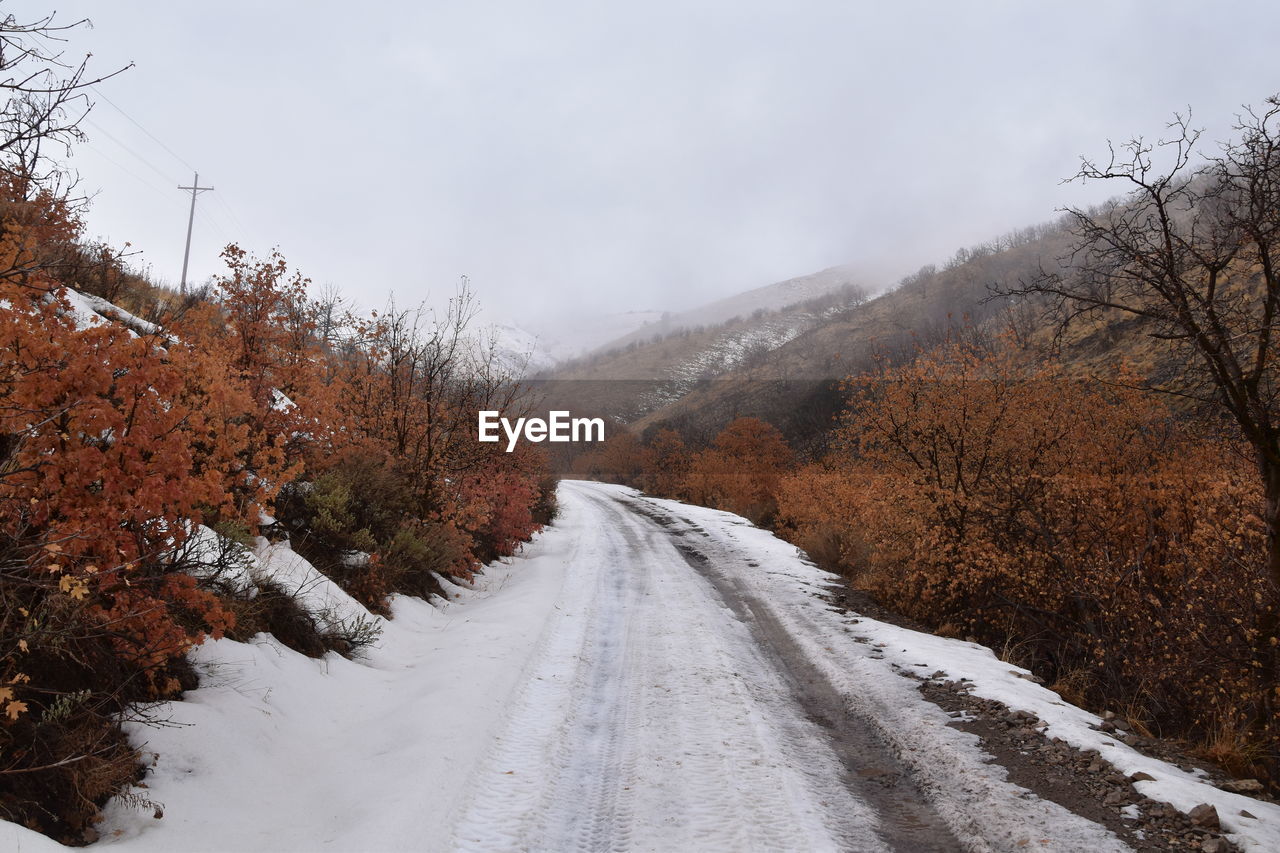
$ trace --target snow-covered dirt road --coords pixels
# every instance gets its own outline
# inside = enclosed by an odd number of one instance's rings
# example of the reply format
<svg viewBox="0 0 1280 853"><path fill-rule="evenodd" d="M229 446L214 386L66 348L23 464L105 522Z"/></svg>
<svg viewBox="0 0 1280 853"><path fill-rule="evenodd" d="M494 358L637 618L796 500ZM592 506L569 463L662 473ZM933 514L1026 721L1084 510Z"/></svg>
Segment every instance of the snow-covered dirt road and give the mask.
<svg viewBox="0 0 1280 853"><path fill-rule="evenodd" d="M1280 806L1214 788L1202 776L1141 754L1098 727L1101 719L1067 703L982 646L924 634L847 612L831 602L836 579L809 563L795 548L731 514L647 497L623 487L567 481L560 488L561 515L518 558L488 567L472 587L450 585L449 597L428 603L398 596L379 644L357 659L303 657L264 634L249 642L211 641L191 653L202 686L151 712L164 726L129 723L125 729L153 764L143 784L108 805L97 845L116 851L651 851L840 850L1109 851L1129 849L1112 831L1011 783L974 736L919 692L920 679L964 683L973 695L1028 714L1048 738L1093 751L1144 796L1185 813L1200 803L1214 804L1228 838L1247 851L1280 850ZM333 619L373 618L284 544L262 545L254 573L289 581ZM0 849L45 853L61 846L12 824L0 822Z"/></svg>
<svg viewBox="0 0 1280 853"><path fill-rule="evenodd" d="M946 727L949 718L893 673L818 596L779 619L769 595L770 554L757 552L734 531L759 533L735 517L643 498L628 490L586 483L566 483L560 494L564 512L582 531L567 559L563 594L531 658L494 746L469 782L470 802L455 816L449 846L463 849L608 850L955 850L969 847L1124 850L1106 830L1001 782L965 736ZM844 671L837 682L827 677L827 665Z"/></svg>
<svg viewBox="0 0 1280 853"><path fill-rule="evenodd" d="M910 842L909 849L956 849L956 842L905 781L894 791L880 789L874 799L854 793L880 787L849 777L825 730L807 716L790 673L759 646L752 631L678 549L679 538L610 490L578 483L563 490L564 511L590 519L590 534L577 541L557 613L548 626L494 748L472 781L472 801L453 827L453 842L459 848L572 850L805 849L883 850L888 842ZM868 765L888 775L891 759L875 755Z"/></svg>

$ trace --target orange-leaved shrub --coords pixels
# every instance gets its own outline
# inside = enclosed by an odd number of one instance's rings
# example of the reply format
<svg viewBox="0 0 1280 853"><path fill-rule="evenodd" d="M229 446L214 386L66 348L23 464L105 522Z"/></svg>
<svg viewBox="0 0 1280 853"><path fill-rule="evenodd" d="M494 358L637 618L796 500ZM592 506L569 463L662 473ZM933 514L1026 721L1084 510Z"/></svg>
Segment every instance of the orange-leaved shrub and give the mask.
<svg viewBox="0 0 1280 853"><path fill-rule="evenodd" d="M575 475L605 482L634 486L638 484L644 464L644 449L638 438L624 427L618 427L610 430L605 441L589 449L574 460L573 469Z"/></svg>
<svg viewBox="0 0 1280 853"><path fill-rule="evenodd" d="M222 602L181 565L182 544L196 523L254 515L268 496L263 480L248 477L241 460L250 433L234 419L250 402L222 365L181 341L138 335L115 323L93 323L75 313L69 294L44 274L0 281L0 474L0 756L0 814L74 841L95 816L98 802L136 772L135 759L116 734L116 718L131 702L172 696L184 686L186 652L209 635L218 636L234 621Z"/></svg>
<svg viewBox="0 0 1280 853"><path fill-rule="evenodd" d="M442 593L440 577L469 578L480 564L515 552L539 527L533 511L547 502L555 481L547 482L545 457L524 447L511 454L477 440L475 412L482 409L508 410L521 406L520 383L471 342L465 331L475 310L469 293L462 291L442 318L393 308L364 320L348 320L346 338L328 353L329 370L296 384L299 411L330 426L323 438L331 447L309 460L297 483L284 489L279 516L298 549L367 606L384 613L386 596L395 591L424 596ZM325 415L309 415L308 400L327 398Z"/></svg>
<svg viewBox="0 0 1280 853"><path fill-rule="evenodd" d="M420 334L392 317L333 322L332 308L309 297L307 282L276 253L261 261L232 246L224 254L229 270L207 294L186 294L166 304L181 310L159 328L120 319L113 306L92 303L63 286L62 272L85 276L84 258L118 265L119 255L85 253L78 219L62 200L0 179L0 652L0 818L18 821L72 844L89 838L101 803L140 773L137 756L118 730L121 718L195 685L185 654L206 639L236 630L236 614L254 613L249 630L285 629L293 647L319 654L326 648L309 617L265 579L255 607L228 578L243 557L230 542L251 543L256 533L287 537L352 593L378 610L392 591L431 595L438 576L469 576L482 561L511 554L534 532L550 501L545 462L537 453L501 454L475 440L474 409L518 407L519 385L468 352L463 317L448 334ZM192 536L202 524L228 534L216 565ZM139 278L120 267L93 271L103 288L114 292Z"/></svg>
<svg viewBox="0 0 1280 853"><path fill-rule="evenodd" d="M754 417L742 417L730 422L717 436L711 446L694 455L684 474L681 489L693 502L737 513L760 525L772 522L777 510L776 497L779 480L792 462L793 455L781 433L771 425Z"/></svg>
<svg viewBox="0 0 1280 853"><path fill-rule="evenodd" d="M642 451L639 485L644 491L654 495L676 498L686 498L684 490L686 478L688 474L691 453L679 433L670 429L658 430Z"/></svg>
<svg viewBox="0 0 1280 853"><path fill-rule="evenodd" d="M1252 651L1263 609L1275 603L1262 560L1264 530L1254 511L1260 499L1245 455L1225 439L1199 433L1122 375L1106 383L1069 376L1053 365L1032 364L1013 352L952 343L912 363L855 381L848 415L838 431L838 449L820 464L806 466L785 479L778 494L783 527L799 542L817 550L882 602L943 632L1007 648L1017 661L1036 667L1079 702L1120 705L1150 728L1208 739L1228 731L1255 744L1256 770L1275 761L1276 721L1259 716L1268 681Z"/></svg>

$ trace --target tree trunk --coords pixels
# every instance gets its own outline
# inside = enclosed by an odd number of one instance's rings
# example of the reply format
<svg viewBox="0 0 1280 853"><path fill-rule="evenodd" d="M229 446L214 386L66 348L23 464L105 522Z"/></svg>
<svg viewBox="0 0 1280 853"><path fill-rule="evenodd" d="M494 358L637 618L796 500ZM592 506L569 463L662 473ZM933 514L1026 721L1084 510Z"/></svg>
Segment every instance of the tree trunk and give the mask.
<svg viewBox="0 0 1280 853"><path fill-rule="evenodd" d="M1263 602L1259 622L1259 662L1261 666L1259 687L1261 692L1259 725L1265 730L1280 725L1280 464L1264 452L1259 454L1261 472L1264 482L1267 562L1270 594ZM1280 773L1280 755L1270 755L1273 774Z"/></svg>

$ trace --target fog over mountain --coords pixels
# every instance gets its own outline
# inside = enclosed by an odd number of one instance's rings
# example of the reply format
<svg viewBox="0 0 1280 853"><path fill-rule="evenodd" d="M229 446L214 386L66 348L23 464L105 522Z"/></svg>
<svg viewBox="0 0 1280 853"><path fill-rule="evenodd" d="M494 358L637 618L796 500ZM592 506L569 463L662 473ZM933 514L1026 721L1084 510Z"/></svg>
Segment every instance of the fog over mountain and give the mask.
<svg viewBox="0 0 1280 853"><path fill-rule="evenodd" d="M1191 106L1211 137L1223 138L1240 104L1257 102L1274 88L1273 38L1280 11L1262 2L1137 4L1086 2L1057 7L1016 2L893 4L752 0L607 4L577 2L384 3L356 11L348 4L287 0L267 5L238 0L198 7L154 1L112 5L72 0L59 6L59 20L98 19L68 47L93 53L94 71L137 65L101 87L73 161L87 192L100 192L88 216L88 232L131 247L156 278L177 282L189 202L180 190L198 169L202 184L216 189L199 197L190 266L196 282L220 271L219 249L232 239L261 254L276 244L303 272L340 287L365 307L380 307L394 289L399 305L443 301L467 275L492 320L531 326L569 312L588 318L644 310L679 312L761 286L844 263L884 283L992 235L1050 217L1061 204L1101 200L1110 188L1059 184L1082 153L1104 153L1107 139L1160 133L1171 112ZM48 11L39 1L8 2L19 17ZM1203 62L1205 45L1231 45Z"/></svg>

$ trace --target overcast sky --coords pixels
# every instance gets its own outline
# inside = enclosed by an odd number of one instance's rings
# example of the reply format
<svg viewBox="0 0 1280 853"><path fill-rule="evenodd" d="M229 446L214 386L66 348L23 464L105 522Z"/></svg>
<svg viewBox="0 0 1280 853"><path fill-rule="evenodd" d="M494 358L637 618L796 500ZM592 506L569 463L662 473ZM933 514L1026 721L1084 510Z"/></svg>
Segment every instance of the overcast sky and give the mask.
<svg viewBox="0 0 1280 853"><path fill-rule="evenodd" d="M1270 2L913 2L705 0L458 2L84 2L5 0L0 7L23 18L57 8L61 20L90 16L95 28L71 35L69 54L90 53L99 72L133 61L137 67L103 85L99 97L73 165L97 195L88 219L90 235L134 244L156 277L177 283L182 256L191 168L217 190L200 197L189 277L198 282L219 271L218 250L230 239L257 253L276 245L315 282L332 282L367 308L378 306L393 289L400 303L441 298L468 275L490 320L530 321L570 310L678 309L836 264L852 263L876 284L1006 230L1050 218L1062 204L1102 199L1103 188L1060 186L1082 154L1104 152L1107 139L1159 133L1173 111L1193 107L1196 123L1222 139L1237 108L1280 90L1275 44L1280 5Z"/></svg>

